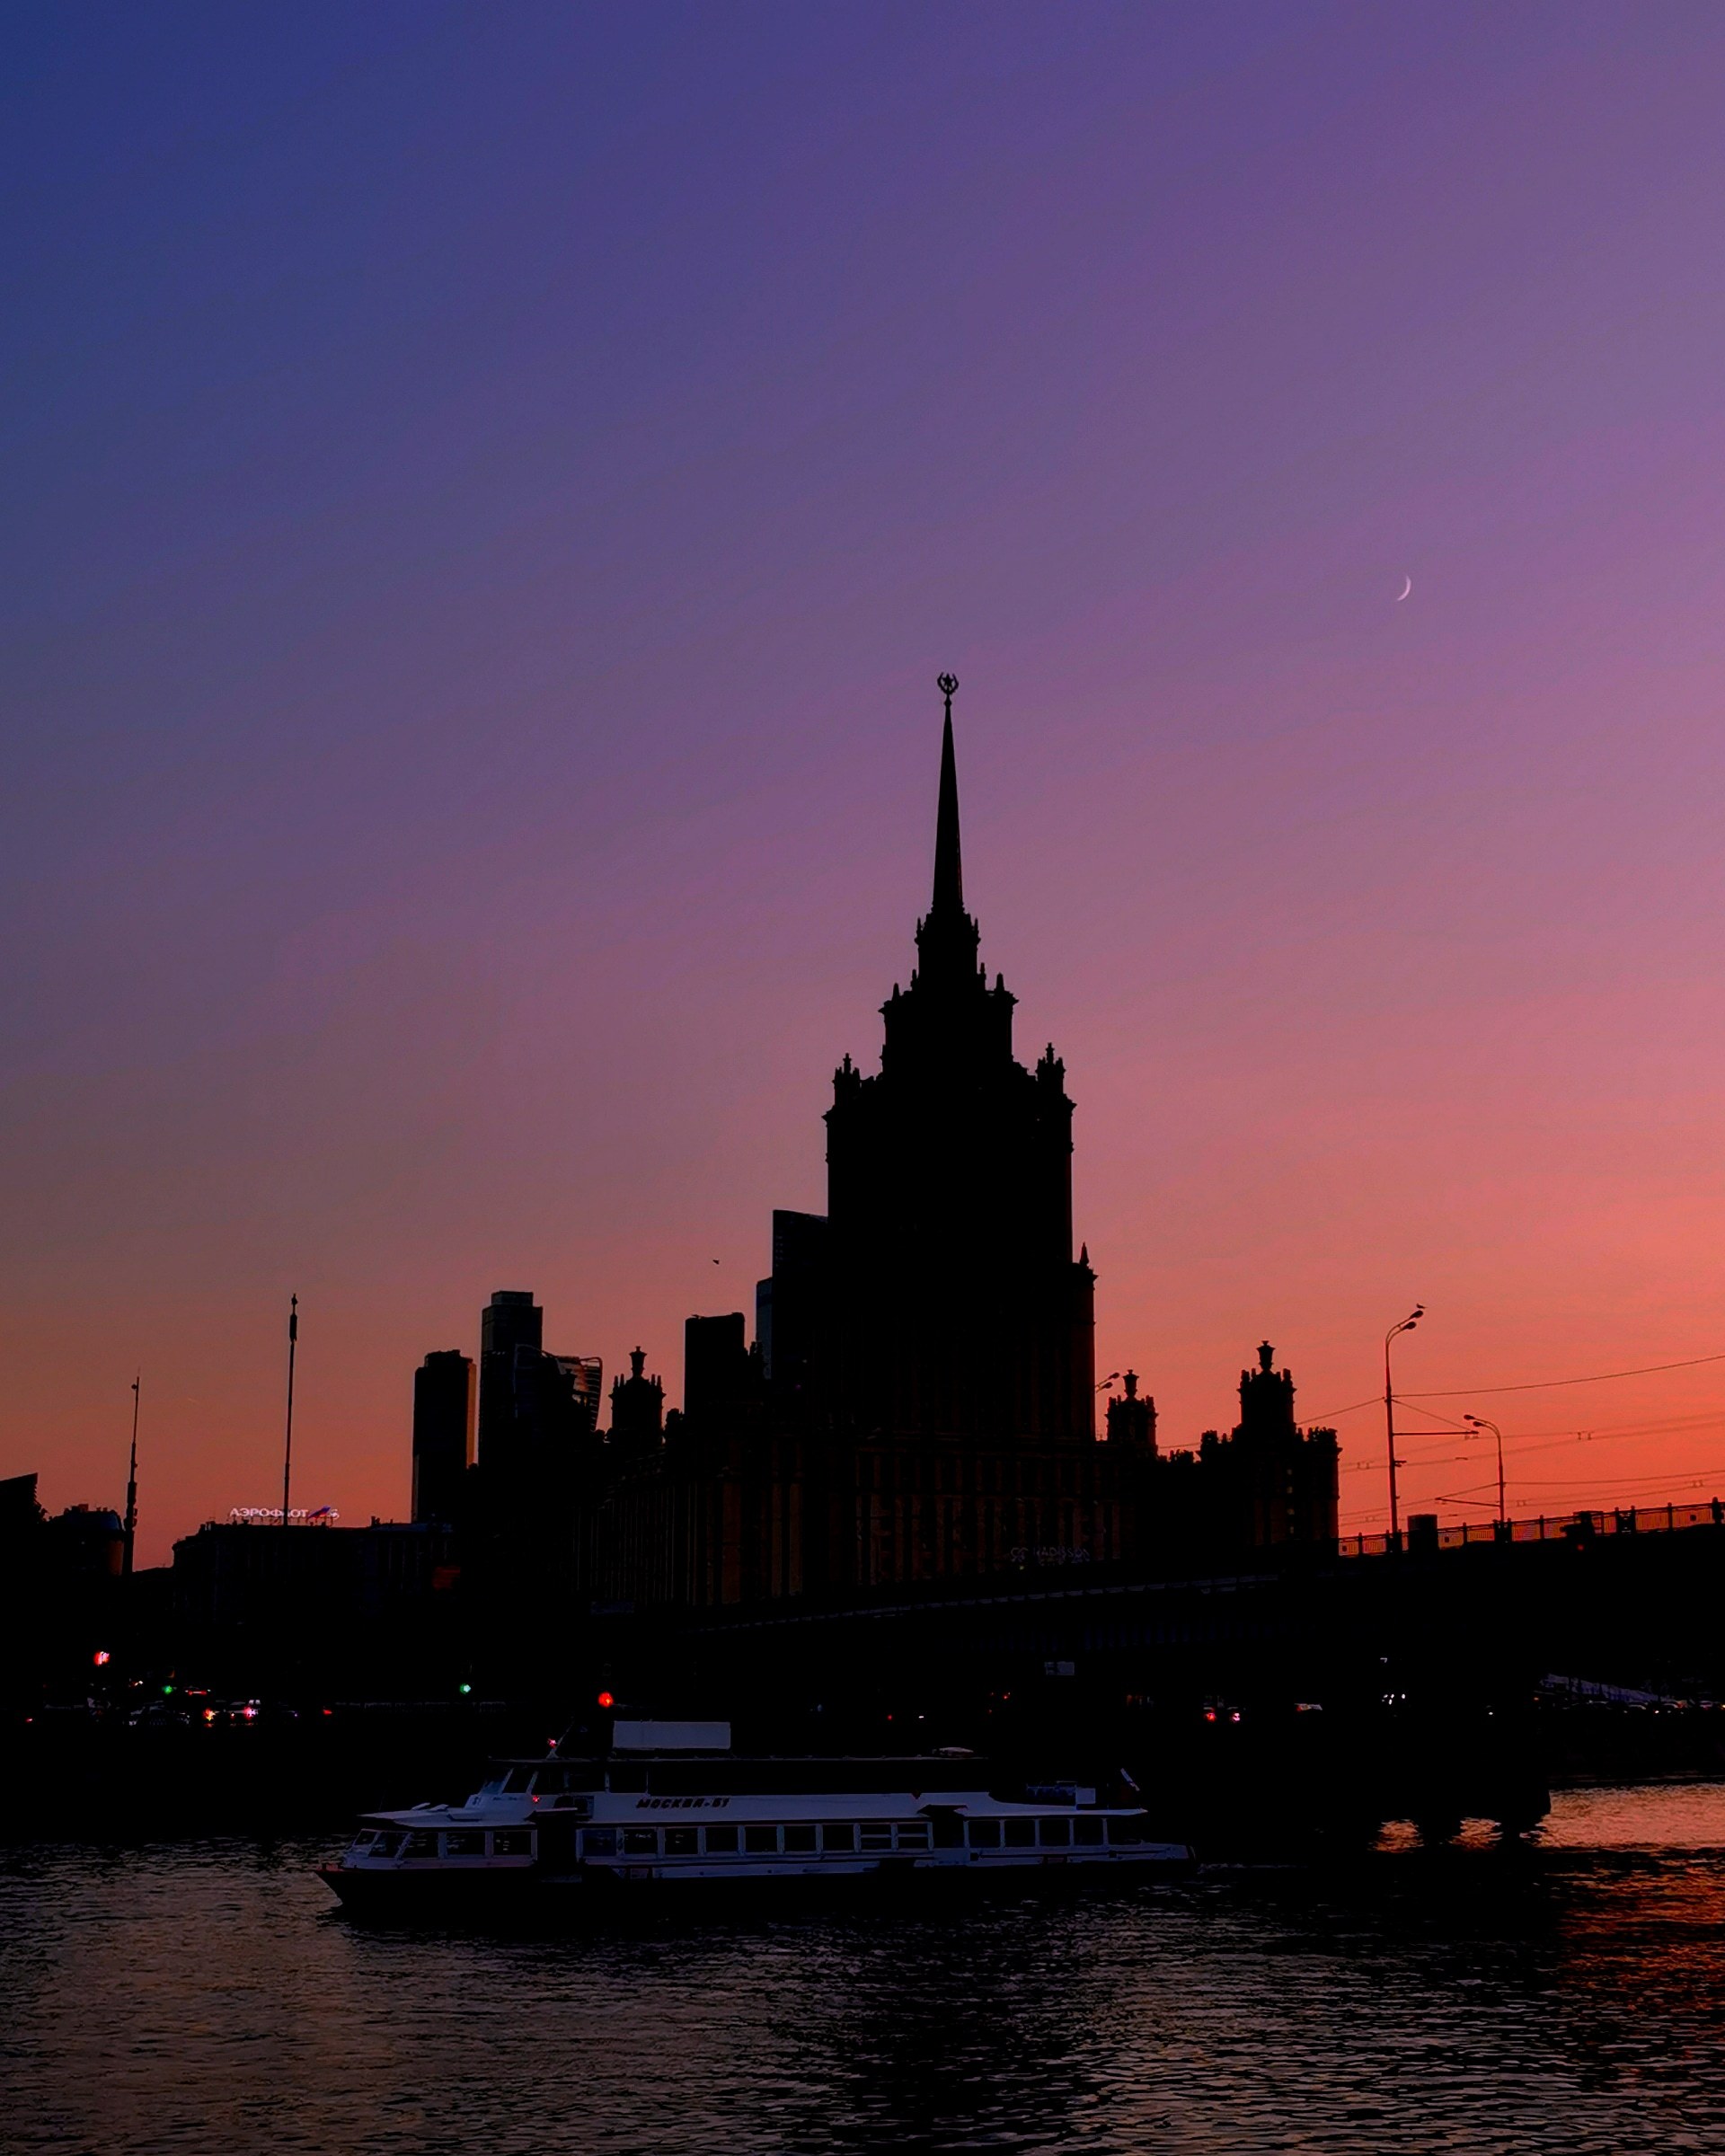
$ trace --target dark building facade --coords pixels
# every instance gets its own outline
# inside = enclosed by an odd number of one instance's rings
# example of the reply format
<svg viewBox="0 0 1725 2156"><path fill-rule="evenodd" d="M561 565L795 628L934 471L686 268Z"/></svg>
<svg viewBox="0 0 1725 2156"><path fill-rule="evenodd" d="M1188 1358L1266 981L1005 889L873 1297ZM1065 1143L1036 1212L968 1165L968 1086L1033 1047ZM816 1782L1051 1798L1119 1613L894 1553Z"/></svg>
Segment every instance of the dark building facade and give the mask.
<svg viewBox="0 0 1725 2156"><path fill-rule="evenodd" d="M578 1556L580 1529L593 1483L603 1369L597 1357L555 1354L544 1347L544 1312L527 1290L500 1290L481 1314L478 1462L464 1489L459 1564L462 1602L481 1663L518 1678L533 1666L548 1672L562 1651L583 1568Z"/></svg>
<svg viewBox="0 0 1725 2156"><path fill-rule="evenodd" d="M631 1375L626 1379L619 1378L612 1387L610 1442L613 1448L653 1451L659 1445L664 1433L664 1389L660 1378L644 1374L645 1351L638 1347L631 1352Z"/></svg>
<svg viewBox="0 0 1725 2156"><path fill-rule="evenodd" d="M1287 1544L1333 1544L1337 1537L1339 1444L1335 1431L1324 1427L1301 1431L1295 1423L1295 1385L1290 1371L1275 1369L1273 1347L1261 1343L1257 1368L1242 1371L1239 1383L1240 1419L1232 1433L1204 1432L1197 1454L1172 1455L1170 1500L1216 1546L1267 1549Z"/></svg>
<svg viewBox="0 0 1725 2156"><path fill-rule="evenodd" d="M812 1404L830 1294L828 1279L829 1223L827 1216L776 1208L772 1215L771 1273L756 1285L756 1332L764 1380L781 1399Z"/></svg>
<svg viewBox="0 0 1725 2156"><path fill-rule="evenodd" d="M562 1501L561 1497L597 1427L602 1392L602 1365L597 1357L554 1354L543 1345L543 1311L528 1291L496 1291L482 1313L478 1425L478 1462L491 1500Z"/></svg>
<svg viewBox="0 0 1725 2156"><path fill-rule="evenodd" d="M1156 1415L1154 1399L1138 1397L1138 1374L1128 1369L1122 1376L1123 1394L1109 1398L1106 1411L1107 1440L1111 1443L1134 1445L1154 1456L1156 1450Z"/></svg>
<svg viewBox="0 0 1725 2156"><path fill-rule="evenodd" d="M526 1350L526 1366L543 1350L543 1312L528 1291L496 1290L482 1313L478 1416L478 1460L487 1469L506 1461L517 1447L518 1420L517 1380L518 1351Z"/></svg>
<svg viewBox="0 0 1725 2156"><path fill-rule="evenodd" d="M566 1383L576 1438L591 1436L597 1429L603 1392L602 1361L595 1356L553 1356L562 1381Z"/></svg>
<svg viewBox="0 0 1725 2156"><path fill-rule="evenodd" d="M415 1374L412 1428L412 1518L415 1523L452 1522L460 1517L467 1468L473 1463L475 1420L475 1368L472 1358L457 1349L429 1353Z"/></svg>
<svg viewBox="0 0 1725 2156"><path fill-rule="evenodd" d="M710 1316L691 1316L685 1324L684 1416L704 1427L718 1427L739 1418L761 1384L759 1357L750 1356L742 1312Z"/></svg>
<svg viewBox="0 0 1725 2156"><path fill-rule="evenodd" d="M0 1662L0 1711L28 1709L46 1698L82 1698L93 1682L93 1655L119 1644L126 1609L122 1591L134 1584L124 1577L125 1535L120 1515L102 1507L77 1503L51 1516L38 1503L36 1473L0 1479L0 1631L7 1648Z"/></svg>
<svg viewBox="0 0 1725 2156"><path fill-rule="evenodd" d="M449 1694L463 1651L455 1537L443 1524L374 1522L363 1529L305 1524L283 1532L279 1526L211 1523L174 1544L172 1588L175 1633L187 1664L220 1690L266 1688L288 1697L324 1686L339 1697Z"/></svg>

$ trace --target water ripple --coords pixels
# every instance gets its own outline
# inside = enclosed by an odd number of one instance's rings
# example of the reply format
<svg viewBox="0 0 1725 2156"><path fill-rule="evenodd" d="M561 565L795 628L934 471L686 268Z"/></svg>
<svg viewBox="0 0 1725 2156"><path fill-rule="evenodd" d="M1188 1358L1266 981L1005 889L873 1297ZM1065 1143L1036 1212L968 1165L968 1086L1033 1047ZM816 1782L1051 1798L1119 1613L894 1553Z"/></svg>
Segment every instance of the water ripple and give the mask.
<svg viewBox="0 0 1725 2156"><path fill-rule="evenodd" d="M1725 1789L1597 1793L1564 1799L1537 1849L1382 1852L1337 1870L1215 1871L1176 1886L1001 1898L930 1914L845 1906L760 1919L673 1913L550 1939L361 1931L334 1913L308 1868L323 1847L219 1841L102 1851L40 1845L10 1851L0 1869L0 1963L5 1972L0 2099L6 2150L232 2156L240 2149L365 2156L861 2156L861 2152L1081 2151L1101 2156L1522 2156L1725 2150Z"/></svg>

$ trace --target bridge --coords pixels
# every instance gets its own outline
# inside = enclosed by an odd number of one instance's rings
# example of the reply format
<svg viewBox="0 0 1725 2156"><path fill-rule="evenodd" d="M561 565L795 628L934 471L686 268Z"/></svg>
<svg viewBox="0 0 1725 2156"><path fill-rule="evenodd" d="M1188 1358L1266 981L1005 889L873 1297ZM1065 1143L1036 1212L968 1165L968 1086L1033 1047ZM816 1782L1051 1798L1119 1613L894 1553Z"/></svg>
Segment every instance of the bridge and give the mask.
<svg viewBox="0 0 1725 2156"><path fill-rule="evenodd" d="M594 1666L619 1695L708 1701L733 1712L772 1703L789 1725L918 1738L940 1730L965 1741L1099 1744L1181 1785L1185 1809L1211 1818L1269 1807L1305 1823L1403 1816L1443 1824L1473 1814L1521 1824L1540 1811L1552 1755L1552 1709L1539 1707L1542 1680L1558 1672L1602 1697L1639 1691L1651 1701L1725 1699L1725 1524L1711 1505L1640 1515L1579 1515L1512 1536L1413 1533L1409 1546L1261 1551L1234 1568L1152 1577L1123 1567L1064 1565L824 1603L809 1600L697 1613L617 1613L595 1620Z"/></svg>

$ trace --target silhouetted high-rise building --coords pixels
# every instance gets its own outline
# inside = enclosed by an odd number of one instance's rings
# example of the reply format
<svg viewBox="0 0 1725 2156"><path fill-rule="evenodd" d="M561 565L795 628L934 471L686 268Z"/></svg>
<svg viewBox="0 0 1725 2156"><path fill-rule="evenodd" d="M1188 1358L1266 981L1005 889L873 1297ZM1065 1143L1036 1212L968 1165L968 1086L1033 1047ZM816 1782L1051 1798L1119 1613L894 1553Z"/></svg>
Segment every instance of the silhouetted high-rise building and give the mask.
<svg viewBox="0 0 1725 2156"><path fill-rule="evenodd" d="M690 1422L709 1427L735 1417L751 1392L751 1363L747 1344L743 1312L710 1316L692 1316L686 1321L684 1413Z"/></svg>
<svg viewBox="0 0 1725 2156"><path fill-rule="evenodd" d="M772 1215L772 1272L757 1284L756 1332L765 1381L785 1402L809 1392L825 1328L827 1286L828 1221L826 1216L777 1208Z"/></svg>
<svg viewBox="0 0 1725 2156"><path fill-rule="evenodd" d="M555 1355L543 1348L543 1312L526 1291L497 1291L482 1314L479 1401L479 1462L488 1480L488 1503L514 1510L544 1504L561 1513L569 1502L571 1477L580 1465L583 1442L593 1437L603 1377L598 1357Z"/></svg>
<svg viewBox="0 0 1725 2156"><path fill-rule="evenodd" d="M581 1442L594 1432L601 1372L598 1358L560 1356L523 1342L515 1347L509 1374L512 1416L507 1436L497 1439L496 1456L507 1465L526 1471L562 1466L571 1459Z"/></svg>
<svg viewBox="0 0 1725 2156"><path fill-rule="evenodd" d="M589 1435L596 1431L603 1392L601 1358L595 1356L553 1356L568 1385L579 1434Z"/></svg>
<svg viewBox="0 0 1725 2156"><path fill-rule="evenodd" d="M475 1417L475 1370L473 1359L457 1349L430 1352L415 1374L412 1425L412 1517L415 1522L452 1522L460 1517L463 1480L473 1456Z"/></svg>
<svg viewBox="0 0 1725 2156"><path fill-rule="evenodd" d="M490 1467L508 1461L518 1432L516 1357L518 1348L526 1348L536 1353L543 1348L543 1312L528 1291L495 1291L482 1315L478 1418L478 1457L482 1466Z"/></svg>
<svg viewBox="0 0 1725 2156"><path fill-rule="evenodd" d="M1109 1401L1107 1442L1096 1442L1092 1271L1083 1248L1074 1256L1071 1191L1073 1108L1053 1047L1028 1069L1013 1054L1013 997L978 966L978 928L964 906L950 677L942 678L949 703L942 732L932 905L916 929L917 968L884 1005L885 1041L877 1074L842 1063L827 1115L828 1214L774 1213L772 1272L757 1286L756 1356L747 1352L741 1313L689 1320L683 1418L668 1420L640 1349L612 1394L612 1436L583 1495L577 1557L579 1592L599 1605L732 1604L1047 1566L1133 1561L1201 1550L1229 1560L1255 1542L1325 1542L1335 1533L1334 1436L1293 1428L1291 1380L1265 1367L1243 1381L1241 1428L1193 1452L1158 1453L1155 1407L1128 1372L1122 1396Z"/></svg>
<svg viewBox="0 0 1725 2156"><path fill-rule="evenodd" d="M1052 1046L1031 1071L1012 1052L1013 996L978 966L978 926L964 908L956 772L950 700L942 739L932 906L916 929L918 966L884 1005L885 1038L879 1074L866 1076L846 1058L836 1074L827 1141L833 1343L825 1391L839 1428L1004 1443L1093 1437L1093 1272L1072 1247L1072 1107Z"/></svg>

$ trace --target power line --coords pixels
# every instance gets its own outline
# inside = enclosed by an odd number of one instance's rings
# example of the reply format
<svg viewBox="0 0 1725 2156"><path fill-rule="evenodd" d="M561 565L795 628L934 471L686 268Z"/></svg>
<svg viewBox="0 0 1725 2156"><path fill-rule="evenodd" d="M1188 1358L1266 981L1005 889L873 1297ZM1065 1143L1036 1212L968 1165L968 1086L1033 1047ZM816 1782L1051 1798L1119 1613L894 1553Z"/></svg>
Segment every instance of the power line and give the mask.
<svg viewBox="0 0 1725 2156"><path fill-rule="evenodd" d="M1661 1365L1553 1381L1537 1381L1486 1387L1477 1386L1426 1390L1400 1396L1409 1400L1433 1397L1483 1396L1490 1394L1534 1390L1554 1389L1615 1380L1725 1362L1725 1352Z"/></svg>
<svg viewBox="0 0 1725 2156"><path fill-rule="evenodd" d="M1307 1427L1325 1426L1335 1418L1369 1407L1381 1406L1383 1397L1380 1392L1367 1400L1347 1407L1325 1411L1313 1418Z"/></svg>
<svg viewBox="0 0 1725 2156"><path fill-rule="evenodd" d="M1431 1389L1398 1394L1396 1400L1409 1401L1429 1398L1451 1397L1479 1397L1531 1390L1557 1389L1651 1374L1725 1362L1725 1352L1660 1365L1552 1381L1531 1381L1511 1384ZM1375 1394L1368 1399L1315 1415L1308 1427L1322 1426L1341 1416L1381 1405L1382 1394Z"/></svg>
<svg viewBox="0 0 1725 2156"><path fill-rule="evenodd" d="M1505 1433L1506 1455L1516 1458L1582 1443L1606 1445L1632 1445L1719 1429L1725 1419L1716 1411L1699 1417L1678 1418L1665 1424L1623 1426L1614 1429L1595 1429L1551 1433ZM1409 1454L1407 1464L1427 1470L1468 1455ZM1342 1471L1376 1471L1376 1461L1346 1462ZM1447 1433L1418 1434L1442 1439Z"/></svg>

